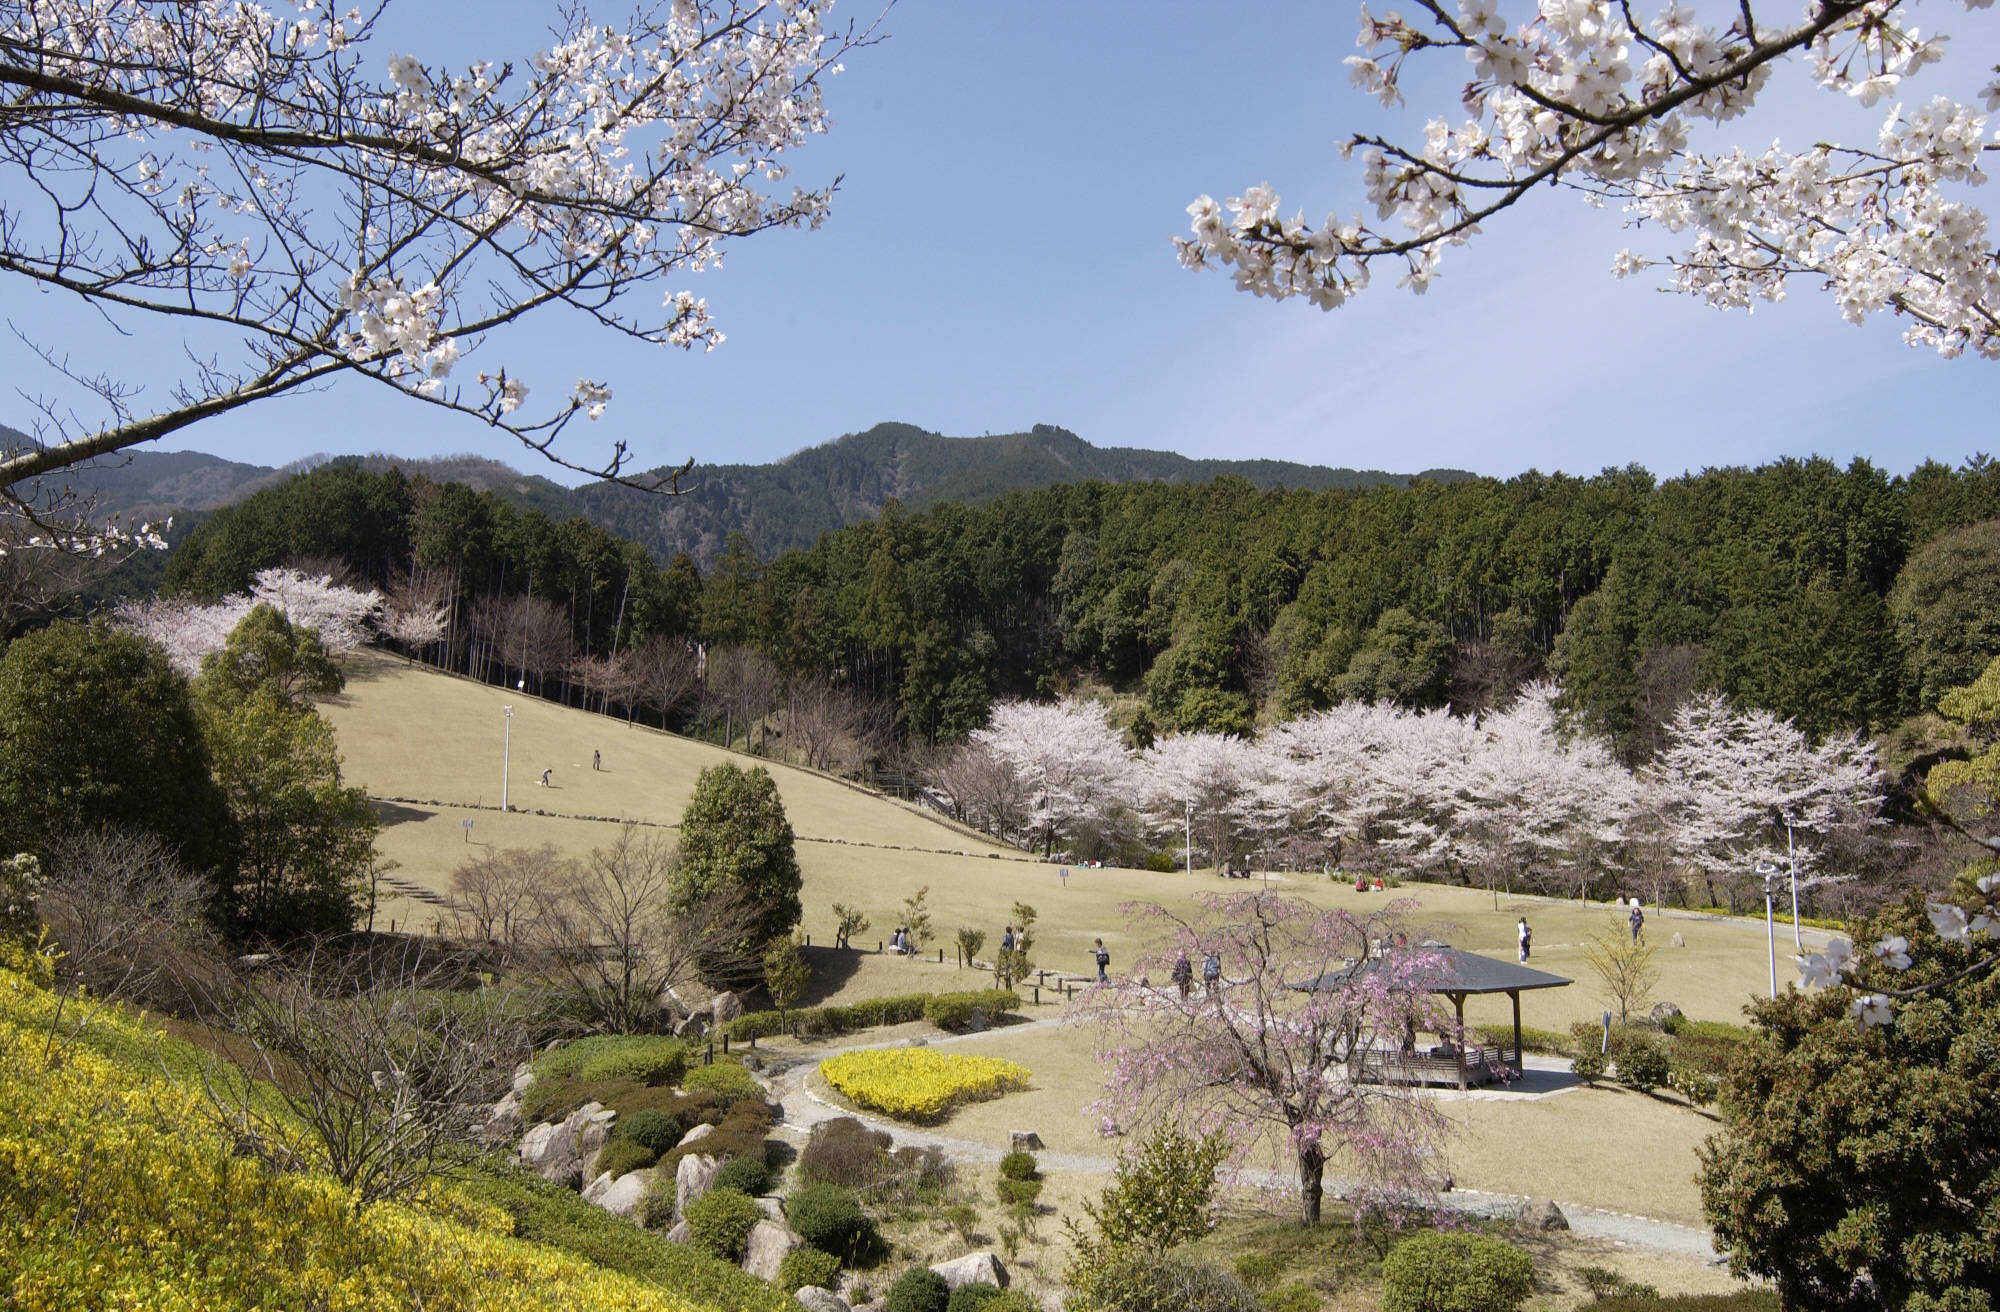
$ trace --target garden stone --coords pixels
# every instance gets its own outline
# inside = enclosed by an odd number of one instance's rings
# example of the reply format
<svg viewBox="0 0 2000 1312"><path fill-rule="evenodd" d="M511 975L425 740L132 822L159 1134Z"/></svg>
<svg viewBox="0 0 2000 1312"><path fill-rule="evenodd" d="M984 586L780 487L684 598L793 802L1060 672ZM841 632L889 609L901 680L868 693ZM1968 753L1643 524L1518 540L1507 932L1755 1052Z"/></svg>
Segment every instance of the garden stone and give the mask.
<svg viewBox="0 0 2000 1312"><path fill-rule="evenodd" d="M783 1258L802 1244L803 1240L782 1223L766 1219L761 1219L753 1225L745 1242L745 1254L741 1268L748 1274L767 1281L776 1281Z"/></svg>
<svg viewBox="0 0 2000 1312"><path fill-rule="evenodd" d="M680 1244L685 1244L689 1242L691 1233L689 1225L685 1220L677 1221L666 1233L664 1237L667 1241Z"/></svg>
<svg viewBox="0 0 2000 1312"><path fill-rule="evenodd" d="M785 1220L782 1200L774 1196L761 1196L754 1200L765 1216L772 1220L781 1222Z"/></svg>
<svg viewBox="0 0 2000 1312"><path fill-rule="evenodd" d="M516 1067L512 1079L511 1092L516 1096L524 1094L534 1081L535 1077L532 1063L522 1063Z"/></svg>
<svg viewBox="0 0 2000 1312"><path fill-rule="evenodd" d="M928 1040L922 1036L913 1036L904 1040L899 1046L913 1048L928 1047Z"/></svg>
<svg viewBox="0 0 2000 1312"><path fill-rule="evenodd" d="M803 1286L792 1296L806 1312L852 1312L849 1303L837 1294L820 1286Z"/></svg>
<svg viewBox="0 0 2000 1312"><path fill-rule="evenodd" d="M708 1018L700 1014L690 1014L679 1021L674 1030L675 1036L690 1039L699 1039L706 1033L708 1026Z"/></svg>
<svg viewBox="0 0 2000 1312"><path fill-rule="evenodd" d="M612 1179L608 1172L601 1175L586 1188L583 1195L585 1200L615 1215L630 1217L636 1214L648 1188L657 1174L653 1169L640 1169Z"/></svg>
<svg viewBox="0 0 2000 1312"><path fill-rule="evenodd" d="M1044 1150L1045 1144L1037 1132L1029 1132L1015 1131L1011 1134L1010 1142L1012 1150L1028 1152Z"/></svg>
<svg viewBox="0 0 2000 1312"><path fill-rule="evenodd" d="M1566 1231L1571 1228L1564 1214L1553 1200L1531 1200L1523 1203L1517 1213L1518 1222L1525 1228L1543 1231Z"/></svg>
<svg viewBox="0 0 2000 1312"><path fill-rule="evenodd" d="M1649 1014L1649 1018L1655 1025L1663 1025L1682 1019L1683 1013L1678 1006L1670 1002L1661 1002L1652 1008Z"/></svg>
<svg viewBox="0 0 2000 1312"><path fill-rule="evenodd" d="M740 1017L743 1013L743 1005L738 995L732 991L724 991L715 995L710 1004L710 1010L714 1023L719 1026Z"/></svg>
<svg viewBox="0 0 2000 1312"><path fill-rule="evenodd" d="M585 1164L592 1160L608 1139L617 1113L591 1101L560 1122L546 1123L531 1128L523 1138L518 1153L521 1163L551 1182L580 1189Z"/></svg>
<svg viewBox="0 0 2000 1312"><path fill-rule="evenodd" d="M687 1204L707 1192L720 1166L719 1158L695 1153L680 1158L675 1177L675 1219L681 1218Z"/></svg>
<svg viewBox="0 0 2000 1312"><path fill-rule="evenodd" d="M501 1143L518 1140L525 1131L525 1118L519 1096L515 1092L510 1092L490 1108L483 1130L483 1139L489 1143Z"/></svg>
<svg viewBox="0 0 2000 1312"><path fill-rule="evenodd" d="M679 1146L683 1147L696 1143L714 1133L715 1125L704 1123L690 1128L679 1142Z"/></svg>
<svg viewBox="0 0 2000 1312"><path fill-rule="evenodd" d="M1005 1288L1010 1280L1005 1267L993 1252L983 1251L965 1255L949 1261L931 1265L930 1269L944 1279L947 1285L954 1291L964 1285L983 1282Z"/></svg>

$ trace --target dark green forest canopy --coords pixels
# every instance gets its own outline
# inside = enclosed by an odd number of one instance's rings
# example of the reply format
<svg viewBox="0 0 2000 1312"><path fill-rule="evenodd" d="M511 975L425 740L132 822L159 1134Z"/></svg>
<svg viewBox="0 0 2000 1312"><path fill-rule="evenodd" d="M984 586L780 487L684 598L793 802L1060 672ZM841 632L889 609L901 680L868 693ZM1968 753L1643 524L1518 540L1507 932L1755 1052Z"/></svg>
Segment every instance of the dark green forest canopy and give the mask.
<svg viewBox="0 0 2000 1312"><path fill-rule="evenodd" d="M576 644L600 656L652 634L755 646L787 674L823 673L894 705L908 734L953 738L980 724L994 696L1035 695L1088 675L1142 695L1152 725L1234 729L1356 695L1473 709L1535 674L1560 676L1573 711L1640 754L1659 715L1691 689L1710 686L1797 719L1808 730L1877 729L1923 706L1927 633L1957 619L1913 611L1936 587L1890 594L1911 555L1941 535L2000 517L2000 466L1982 457L1893 477L1863 461L1790 460L1659 481L1634 466L1587 478L1536 474L1353 489L1268 490L1231 476L1202 483L1072 484L907 513L893 501L876 520L827 534L811 547L762 562L739 539L703 579L684 558L665 565L581 518L560 523L464 488L336 464L259 493L197 528L169 561L168 586L210 595L243 587L253 569L294 558L339 557L378 585L418 567L450 570L461 605L528 591L567 610Z"/></svg>

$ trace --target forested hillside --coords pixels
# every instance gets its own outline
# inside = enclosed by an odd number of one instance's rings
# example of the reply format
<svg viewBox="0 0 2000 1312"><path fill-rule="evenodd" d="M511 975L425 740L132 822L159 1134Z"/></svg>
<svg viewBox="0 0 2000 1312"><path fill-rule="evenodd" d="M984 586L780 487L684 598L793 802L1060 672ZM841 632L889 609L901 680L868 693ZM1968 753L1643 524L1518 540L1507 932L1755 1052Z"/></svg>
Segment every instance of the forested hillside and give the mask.
<svg viewBox="0 0 2000 1312"><path fill-rule="evenodd" d="M1416 476L1262 460L1195 460L1169 451L1097 447L1061 428L1038 423L1027 433L949 438L903 423L884 423L764 465L698 465L681 483L687 494L664 502L612 484L585 485L573 494L586 515L666 559L685 552L706 566L719 558L730 535L742 535L762 558L810 546L826 533L874 518L892 498L913 509L944 503L980 504L1006 493L1088 481L1189 483L1234 474L1261 488L1326 489L1408 484L1415 478L1446 480L1469 477L1459 471L1427 471Z"/></svg>
<svg viewBox="0 0 2000 1312"><path fill-rule="evenodd" d="M448 636L428 656L491 677L550 679L573 694L677 719L697 713L742 724L808 674L888 709L908 737L956 738L982 722L992 697L1045 692L1089 676L1144 698L1138 729L1248 729L1259 720L1353 697L1477 709L1537 673L1561 677L1569 708L1640 757L1662 715L1694 688L1713 687L1821 730L1878 729L1917 709L2000 649L2000 466L1983 459L1892 477L1864 462L1791 461L1658 481L1641 470L1324 491L1261 491L1240 477L1185 485L1082 483L908 514L899 508L766 563L740 538L705 575L683 557L666 566L580 518L562 523L466 488L335 464L256 495L198 528L169 560L169 587L207 596L243 588L256 568L293 559L340 559L377 586L431 589L452 614ZM683 661L687 641L706 644L705 682L652 666Z"/></svg>

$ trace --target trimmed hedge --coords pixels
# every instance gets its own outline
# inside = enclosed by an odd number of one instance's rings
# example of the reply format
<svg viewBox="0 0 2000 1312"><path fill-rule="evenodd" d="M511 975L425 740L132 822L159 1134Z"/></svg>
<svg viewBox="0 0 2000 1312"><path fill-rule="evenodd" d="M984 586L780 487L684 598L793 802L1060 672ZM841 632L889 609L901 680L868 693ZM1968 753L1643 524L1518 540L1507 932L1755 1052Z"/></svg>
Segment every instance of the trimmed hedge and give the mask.
<svg viewBox="0 0 2000 1312"><path fill-rule="evenodd" d="M956 1033L988 1026L999 1017L1019 1011L1021 1004L1020 996L1011 990L992 989L934 995L923 1004L923 1019L941 1028Z"/></svg>
<svg viewBox="0 0 2000 1312"><path fill-rule="evenodd" d="M1417 1234L1399 1243L1382 1262L1383 1312L1513 1312L1534 1292L1534 1272L1529 1254L1503 1241L1475 1234L1432 1231Z"/></svg>
<svg viewBox="0 0 2000 1312"><path fill-rule="evenodd" d="M714 1187L734 1189L749 1196L756 1197L766 1193L770 1184L770 1170L761 1154L747 1154L729 1159L720 1166L712 1182Z"/></svg>
<svg viewBox="0 0 2000 1312"><path fill-rule="evenodd" d="M1560 1032L1523 1025L1521 1032L1522 1047L1525 1051L1547 1055L1569 1056L1573 1048L1572 1038ZM1514 1040L1514 1028L1510 1025L1470 1026L1481 1045L1511 1048Z"/></svg>
<svg viewBox="0 0 2000 1312"><path fill-rule="evenodd" d="M677 1146L691 1124L682 1117L664 1109L647 1108L619 1118L614 1124L611 1134L612 1141L630 1141L649 1150L655 1158Z"/></svg>
<svg viewBox="0 0 2000 1312"><path fill-rule="evenodd" d="M593 1080L626 1079L649 1085L677 1083L687 1066L688 1052L685 1042L667 1036L594 1036L565 1043L540 1056L532 1065L537 1081L565 1079Z"/></svg>
<svg viewBox="0 0 2000 1312"><path fill-rule="evenodd" d="M880 1239L873 1221L863 1211L856 1196L848 1190L832 1184L816 1183L803 1186L787 1199L784 1206L787 1223L806 1243L833 1255L846 1264L855 1265L868 1261L880 1247Z"/></svg>
<svg viewBox="0 0 2000 1312"><path fill-rule="evenodd" d="M687 1072L682 1082L683 1088L690 1092L706 1091L713 1093L726 1102L762 1095L763 1089L753 1074L735 1062L718 1061L713 1064L694 1067Z"/></svg>
<svg viewBox="0 0 2000 1312"><path fill-rule="evenodd" d="M951 1290L943 1277L926 1267L915 1267L905 1272L888 1291L886 1302L886 1312L947 1312Z"/></svg>
<svg viewBox="0 0 2000 1312"><path fill-rule="evenodd" d="M658 1158L658 1151L637 1140L612 1138L599 1152L591 1169L592 1177L609 1172L616 1178L633 1171L651 1166Z"/></svg>
<svg viewBox="0 0 2000 1312"><path fill-rule="evenodd" d="M924 1004L934 995L921 993L873 999L840 1006L798 1009L783 1013L774 1010L748 1012L721 1027L721 1031L733 1040L764 1038L797 1032L809 1037L847 1034L860 1029L922 1020Z"/></svg>

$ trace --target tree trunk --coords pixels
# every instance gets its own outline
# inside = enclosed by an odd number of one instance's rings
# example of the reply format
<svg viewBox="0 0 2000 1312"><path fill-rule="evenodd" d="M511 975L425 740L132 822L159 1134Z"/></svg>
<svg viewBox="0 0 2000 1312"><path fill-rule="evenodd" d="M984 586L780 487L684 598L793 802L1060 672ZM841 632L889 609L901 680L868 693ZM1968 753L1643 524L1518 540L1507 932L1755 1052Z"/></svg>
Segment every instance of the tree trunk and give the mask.
<svg viewBox="0 0 2000 1312"><path fill-rule="evenodd" d="M1323 1191L1324 1154L1317 1146L1298 1149L1298 1170L1301 1193L1301 1221L1304 1226L1316 1226L1320 1223Z"/></svg>

